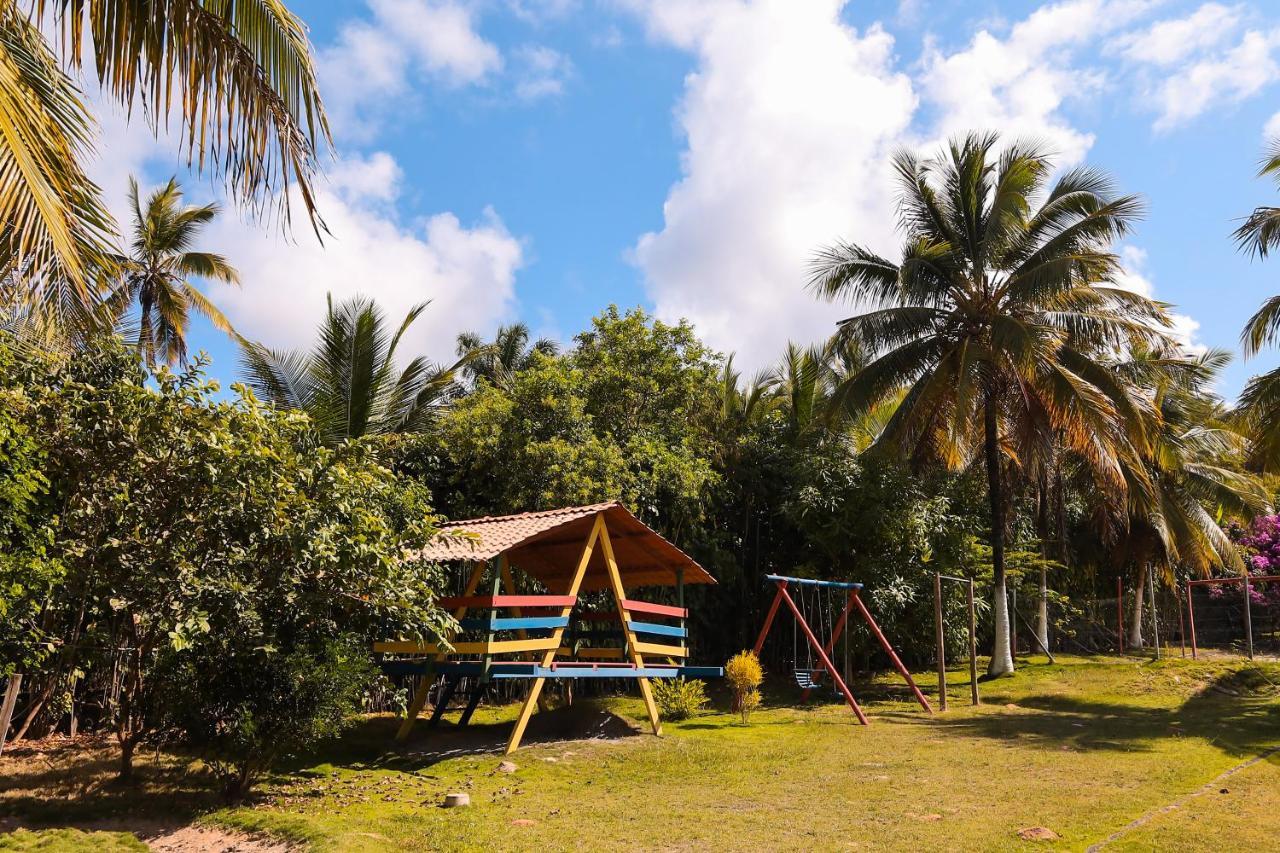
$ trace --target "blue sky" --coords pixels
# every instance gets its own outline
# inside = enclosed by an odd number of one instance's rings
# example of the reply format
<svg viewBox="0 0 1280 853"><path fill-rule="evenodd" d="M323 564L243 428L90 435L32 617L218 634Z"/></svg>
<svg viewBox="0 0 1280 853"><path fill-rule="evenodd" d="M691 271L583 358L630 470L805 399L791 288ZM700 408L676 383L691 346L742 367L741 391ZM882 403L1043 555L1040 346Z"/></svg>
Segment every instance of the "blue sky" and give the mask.
<svg viewBox="0 0 1280 853"><path fill-rule="evenodd" d="M322 248L303 227L288 240L229 209L204 242L241 269L243 288L209 290L241 331L272 346L306 345L327 293L373 295L395 316L417 301L432 300L405 346L441 359L451 355L455 333L522 319L537 332L567 340L607 304L642 305L668 319L688 317L710 343L751 369L772 364L787 340L817 340L851 309L817 303L803 291L803 266L815 249L840 237L895 252L888 156L902 145L928 150L950 134L975 127L1042 139L1066 165L1085 161L1111 172L1121 190L1146 197L1148 216L1122 248L1128 271L1124 284L1176 305L1180 333L1189 345L1235 348L1241 324L1266 296L1280 289L1280 262L1255 263L1237 253L1228 237L1236 220L1277 192L1253 175L1269 126L1280 131L1280 10L1275 3L1161 0L1064 0L1058 3L916 0L542 0L292 0L310 26L338 147L321 189L322 211L334 233ZM177 171L172 144L108 114L97 175L118 205L129 171L154 184ZM227 383L236 377L234 347L204 323L196 325L191 343L214 356L213 374ZM1250 374L1280 360L1265 356L1231 368L1220 390L1234 395ZM209 182L187 177L194 198L218 194Z"/></svg>

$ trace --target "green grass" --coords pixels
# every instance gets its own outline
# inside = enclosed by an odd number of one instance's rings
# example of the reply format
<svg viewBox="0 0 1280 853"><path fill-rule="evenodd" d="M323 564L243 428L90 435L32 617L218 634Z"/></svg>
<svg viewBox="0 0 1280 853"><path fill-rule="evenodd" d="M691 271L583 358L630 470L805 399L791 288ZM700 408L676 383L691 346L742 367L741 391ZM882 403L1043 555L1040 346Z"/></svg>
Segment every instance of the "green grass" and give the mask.
<svg viewBox="0 0 1280 853"><path fill-rule="evenodd" d="M953 674L949 712L928 718L891 679L857 686L873 725L859 728L846 707L828 697L814 707L766 706L745 726L727 713L709 713L666 727L663 739L640 735L603 740L554 740L594 721L582 709L535 716L534 742L515 755L516 773L496 771L513 708L487 709L467 731L419 728L406 748L391 747L394 719L371 719L338 743L264 786L261 803L220 811L196 787L201 775L180 760L162 757L144 770L154 782L141 793L99 787L68 802L62 778L83 779L76 761L28 779L0 768L0 811L61 824L133 810L181 810L208 823L291 839L320 850L596 848L683 849L1012 849L1030 846L1084 849L1149 814L1151 819L1117 837L1113 849L1267 849L1280 831L1280 753L1246 768L1210 790L1191 796L1224 772L1280 743L1280 664L1071 658L1052 666L1034 658L1013 677L983 683L984 706L968 707L966 675ZM644 716L637 698L607 701L608 710L632 721ZM445 810L436 805L448 791L470 792L472 808ZM1023 842L1018 830L1044 826L1061 837L1055 842Z"/></svg>

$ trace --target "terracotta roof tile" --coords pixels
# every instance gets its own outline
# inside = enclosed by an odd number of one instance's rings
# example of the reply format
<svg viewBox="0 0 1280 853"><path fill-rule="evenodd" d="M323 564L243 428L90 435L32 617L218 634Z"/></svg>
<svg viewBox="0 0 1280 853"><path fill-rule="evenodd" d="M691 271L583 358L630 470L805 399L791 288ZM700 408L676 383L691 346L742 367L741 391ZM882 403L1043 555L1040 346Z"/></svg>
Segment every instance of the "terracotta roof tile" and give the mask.
<svg viewBox="0 0 1280 853"><path fill-rule="evenodd" d="M683 574L684 583L715 583L714 579L689 556L640 521L617 501L591 505L456 521L441 525L441 536L422 549L422 557L436 561L488 560L506 552L513 567L532 575L553 590L566 586L579 559L595 517L605 512L606 526L626 586L675 585L678 572ZM595 548L583 587L584 591L608 585L601 548Z"/></svg>

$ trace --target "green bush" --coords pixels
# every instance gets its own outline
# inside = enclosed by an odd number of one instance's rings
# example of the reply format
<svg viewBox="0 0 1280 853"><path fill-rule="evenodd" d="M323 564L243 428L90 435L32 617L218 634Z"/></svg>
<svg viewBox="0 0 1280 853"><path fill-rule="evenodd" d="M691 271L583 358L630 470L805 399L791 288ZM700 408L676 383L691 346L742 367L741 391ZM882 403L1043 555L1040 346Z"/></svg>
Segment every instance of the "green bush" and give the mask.
<svg viewBox="0 0 1280 853"><path fill-rule="evenodd" d="M700 680L687 680L683 678L674 679L656 679L652 683L654 697L662 719L672 721L684 720L692 716L706 704L705 683Z"/></svg>

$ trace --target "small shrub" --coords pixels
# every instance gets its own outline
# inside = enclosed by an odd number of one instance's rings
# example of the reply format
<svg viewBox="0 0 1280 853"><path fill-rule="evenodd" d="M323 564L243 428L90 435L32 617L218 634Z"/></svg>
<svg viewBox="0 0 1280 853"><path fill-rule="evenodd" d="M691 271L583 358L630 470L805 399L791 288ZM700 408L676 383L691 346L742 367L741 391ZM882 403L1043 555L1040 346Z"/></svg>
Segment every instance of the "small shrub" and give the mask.
<svg viewBox="0 0 1280 853"><path fill-rule="evenodd" d="M753 651L743 651L730 659L725 668L725 676L733 692L733 710L742 714L744 724L748 723L750 712L759 706L761 699L758 689L763 680L763 672L759 659Z"/></svg>
<svg viewBox="0 0 1280 853"><path fill-rule="evenodd" d="M743 695L739 701L739 711L742 717L743 724L748 726L750 715L753 711L761 705L761 695L758 689L751 689Z"/></svg>
<svg viewBox="0 0 1280 853"><path fill-rule="evenodd" d="M706 704L705 683L700 680L687 680L683 678L674 679L655 679L652 683L653 693L661 718L670 721L684 720L692 716Z"/></svg>

